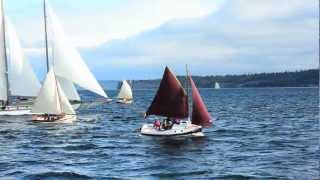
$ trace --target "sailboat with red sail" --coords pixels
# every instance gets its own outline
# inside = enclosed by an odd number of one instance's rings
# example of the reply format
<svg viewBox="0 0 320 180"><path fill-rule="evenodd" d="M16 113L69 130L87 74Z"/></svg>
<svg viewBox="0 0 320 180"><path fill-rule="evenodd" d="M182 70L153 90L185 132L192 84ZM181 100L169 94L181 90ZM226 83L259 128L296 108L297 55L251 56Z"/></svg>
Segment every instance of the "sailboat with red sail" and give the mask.
<svg viewBox="0 0 320 180"><path fill-rule="evenodd" d="M153 115L163 117L165 118L162 120L158 119L154 119L154 123L144 124L141 129L141 134L145 135L156 136L164 136L199 135L203 135L202 128L210 126L212 123L212 118L208 112L206 107L194 82L189 75L188 80L190 81L192 92L192 103L193 101L191 119L189 116L189 109L188 94L182 86L179 81L170 69L166 67L159 87L157 92L152 102L145 115L147 117Z"/></svg>

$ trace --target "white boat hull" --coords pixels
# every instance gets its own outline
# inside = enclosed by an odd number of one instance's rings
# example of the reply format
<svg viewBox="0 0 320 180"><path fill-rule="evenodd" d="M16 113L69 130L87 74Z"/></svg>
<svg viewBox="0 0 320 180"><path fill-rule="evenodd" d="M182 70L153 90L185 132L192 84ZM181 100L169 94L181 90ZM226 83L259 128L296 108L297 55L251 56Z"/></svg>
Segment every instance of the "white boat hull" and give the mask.
<svg viewBox="0 0 320 180"><path fill-rule="evenodd" d="M130 104L134 101L132 100L123 100L121 99L117 101L117 103L126 104Z"/></svg>
<svg viewBox="0 0 320 180"><path fill-rule="evenodd" d="M202 132L202 126L200 126L188 123L181 123L179 124L174 124L172 128L168 130L160 130L157 128L152 124L144 124L141 129L141 133L142 135L155 136L184 136L188 135L197 136L201 136L205 135Z"/></svg>
<svg viewBox="0 0 320 180"><path fill-rule="evenodd" d="M4 109L5 110L0 110L0 116L16 116L31 115L31 107L29 106L9 106Z"/></svg>
<svg viewBox="0 0 320 180"><path fill-rule="evenodd" d="M20 116L27 115L31 115L31 110L6 110L2 111L1 109L0 114L0 116Z"/></svg>

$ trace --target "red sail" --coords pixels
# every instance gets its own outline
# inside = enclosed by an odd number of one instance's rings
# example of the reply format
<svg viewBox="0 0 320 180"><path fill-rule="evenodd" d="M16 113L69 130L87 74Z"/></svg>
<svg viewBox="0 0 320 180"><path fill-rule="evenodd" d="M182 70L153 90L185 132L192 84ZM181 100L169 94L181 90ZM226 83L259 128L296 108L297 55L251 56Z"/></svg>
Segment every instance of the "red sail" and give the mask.
<svg viewBox="0 0 320 180"><path fill-rule="evenodd" d="M177 118L184 118L188 117L188 99L185 91L176 77L170 70L168 67L166 67L161 81L160 86L152 103L148 110L147 109L146 115L156 115Z"/></svg>
<svg viewBox="0 0 320 180"><path fill-rule="evenodd" d="M189 77L191 83L192 91L193 104L192 117L191 121L193 125L194 124L199 125L206 127L213 125L212 124L212 119L209 113L208 112L206 107L195 84L190 75Z"/></svg>

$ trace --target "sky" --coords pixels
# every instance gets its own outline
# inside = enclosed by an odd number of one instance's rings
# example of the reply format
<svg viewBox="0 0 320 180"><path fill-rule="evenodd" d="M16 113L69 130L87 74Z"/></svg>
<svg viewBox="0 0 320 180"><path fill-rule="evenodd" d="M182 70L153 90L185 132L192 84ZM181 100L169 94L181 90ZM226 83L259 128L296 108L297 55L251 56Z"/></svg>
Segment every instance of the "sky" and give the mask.
<svg viewBox="0 0 320 180"><path fill-rule="evenodd" d="M193 75L217 75L299 70L303 69L318 68L319 64L319 4L318 0L195 0L91 0L51 0L50 4L64 28L66 34L79 52L97 79L101 80L146 79L160 78L165 66L169 66L176 74L185 74L185 64L188 64L189 70ZM17 31L27 56L40 79L45 75L43 17L42 0L6 0L5 5L5 12Z"/></svg>

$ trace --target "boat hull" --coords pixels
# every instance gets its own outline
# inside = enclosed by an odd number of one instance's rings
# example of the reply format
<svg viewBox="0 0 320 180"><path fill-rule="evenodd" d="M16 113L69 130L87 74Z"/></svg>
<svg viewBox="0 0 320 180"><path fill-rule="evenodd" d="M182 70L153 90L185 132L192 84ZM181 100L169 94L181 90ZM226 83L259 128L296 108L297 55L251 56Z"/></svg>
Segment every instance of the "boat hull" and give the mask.
<svg viewBox="0 0 320 180"><path fill-rule="evenodd" d="M133 100L125 100L119 99L121 100L117 100L117 103L124 104L129 104L133 103Z"/></svg>
<svg viewBox="0 0 320 180"><path fill-rule="evenodd" d="M66 123L75 121L76 119L76 115L63 115L63 116L56 119L51 119L49 120L44 118L44 116L40 115L35 115L35 113L32 117L32 120L36 122L62 122Z"/></svg>
<svg viewBox="0 0 320 180"><path fill-rule="evenodd" d="M16 116L31 115L31 107L27 106L9 106L4 109L5 110L0 110L0 116Z"/></svg>
<svg viewBox="0 0 320 180"><path fill-rule="evenodd" d="M190 135L199 136L203 136L202 130L202 126L186 123L183 123L179 124L175 124L171 129L167 130L159 130L152 124L144 124L141 129L141 133L142 135L153 136L186 136Z"/></svg>

